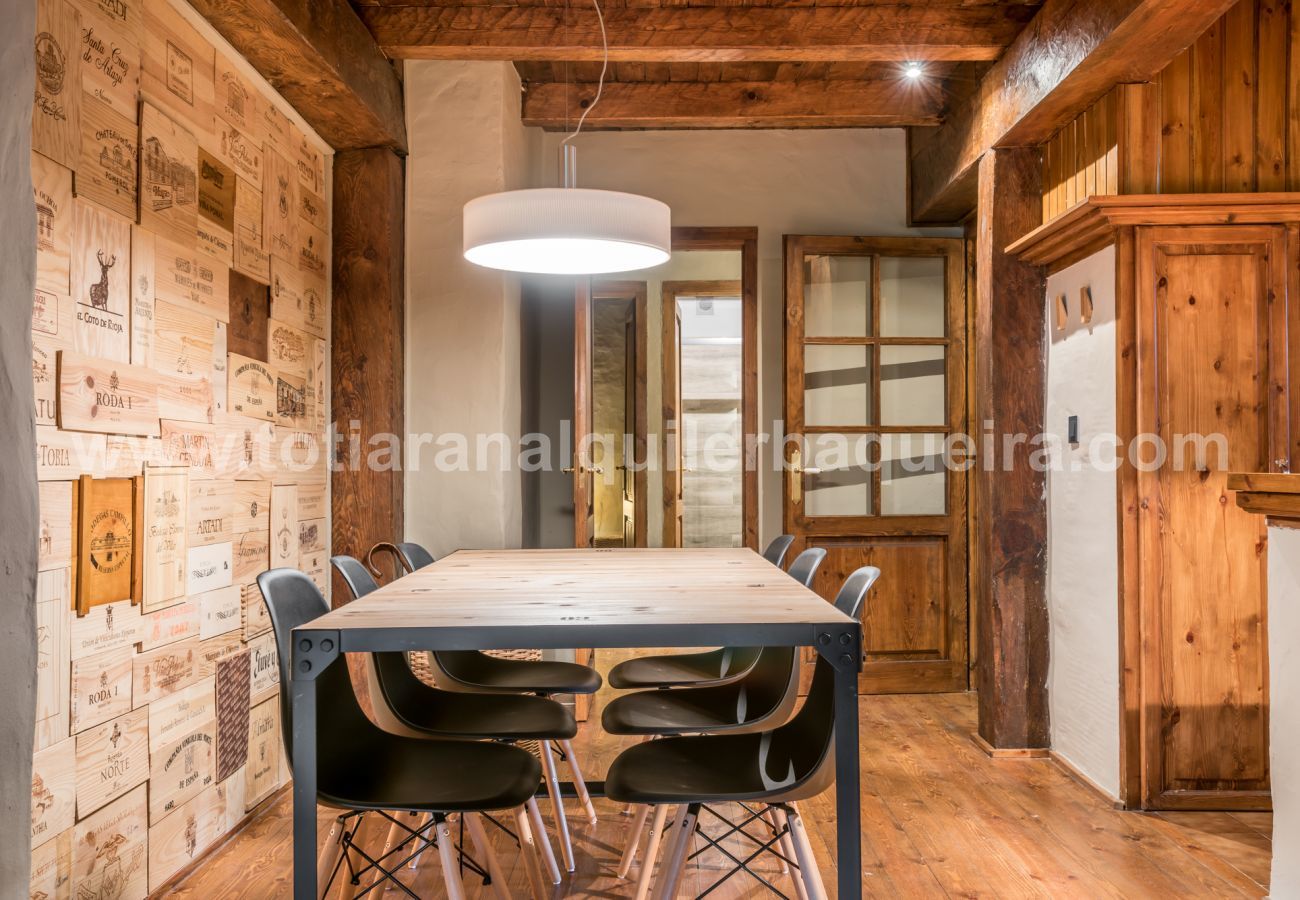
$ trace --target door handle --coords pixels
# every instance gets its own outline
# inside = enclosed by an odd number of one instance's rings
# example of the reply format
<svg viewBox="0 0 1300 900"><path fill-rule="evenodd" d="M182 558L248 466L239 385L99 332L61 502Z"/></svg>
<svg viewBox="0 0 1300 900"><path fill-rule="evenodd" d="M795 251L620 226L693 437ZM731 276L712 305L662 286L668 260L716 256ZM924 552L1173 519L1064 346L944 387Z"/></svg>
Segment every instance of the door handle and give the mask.
<svg viewBox="0 0 1300 900"><path fill-rule="evenodd" d="M789 487L792 504L798 505L802 503L802 475L803 471L802 460L802 450L796 446L791 452L789 463Z"/></svg>

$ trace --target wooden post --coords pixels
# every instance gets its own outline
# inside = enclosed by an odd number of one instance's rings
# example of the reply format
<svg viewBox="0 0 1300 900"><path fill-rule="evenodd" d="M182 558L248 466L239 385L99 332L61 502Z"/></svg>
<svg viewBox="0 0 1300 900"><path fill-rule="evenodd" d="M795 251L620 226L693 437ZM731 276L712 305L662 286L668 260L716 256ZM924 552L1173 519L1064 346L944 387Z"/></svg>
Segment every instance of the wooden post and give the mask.
<svg viewBox="0 0 1300 900"><path fill-rule="evenodd" d="M1031 468L1032 439L1044 431L1045 377L1045 274L1043 268L1027 265L1006 254L1006 246L1041 223L1041 164L1037 149L994 149L984 154L978 168L977 280L974 307L975 404L981 445L974 486L973 566L982 576L972 585L979 643L977 677L980 737L994 750L1047 747L1049 738L1047 697L1048 625L1046 602L1046 537L1045 473ZM1021 435L1028 437L1006 452L1006 440ZM991 432L992 448L982 445Z"/></svg>
<svg viewBox="0 0 1300 900"><path fill-rule="evenodd" d="M371 445L372 436L389 434L404 437L403 366L404 297L403 270L404 234L404 167L402 159L390 150L381 148L338 152L333 161L333 236L332 389L333 417L340 436L335 457L341 464L332 475L333 552L362 558L377 541L401 541L403 533L403 480L399 445L395 445L387 465L374 469L367 460L372 451L383 448L384 441ZM334 594L336 606L350 595L336 576ZM359 440L359 453L352 453L353 435Z"/></svg>

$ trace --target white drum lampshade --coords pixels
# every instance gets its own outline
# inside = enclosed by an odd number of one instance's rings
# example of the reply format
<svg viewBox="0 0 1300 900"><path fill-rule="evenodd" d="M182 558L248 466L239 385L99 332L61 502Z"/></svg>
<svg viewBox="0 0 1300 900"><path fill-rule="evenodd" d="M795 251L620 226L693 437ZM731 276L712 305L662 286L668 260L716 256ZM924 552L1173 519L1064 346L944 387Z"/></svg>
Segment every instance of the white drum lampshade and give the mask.
<svg viewBox="0 0 1300 900"><path fill-rule="evenodd" d="M632 271L658 265L671 258L671 218L669 206L652 198L615 191L562 187L510 191L482 196L468 202L463 209L463 256L472 263L495 269L542 274L581 275Z"/></svg>

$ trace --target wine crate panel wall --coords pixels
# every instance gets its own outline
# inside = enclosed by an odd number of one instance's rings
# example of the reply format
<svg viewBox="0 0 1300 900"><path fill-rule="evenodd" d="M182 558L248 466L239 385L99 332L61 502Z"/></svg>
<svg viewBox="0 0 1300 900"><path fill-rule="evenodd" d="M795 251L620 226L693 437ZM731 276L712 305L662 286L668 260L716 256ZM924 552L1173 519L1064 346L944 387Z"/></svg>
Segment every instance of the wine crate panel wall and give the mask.
<svg viewBox="0 0 1300 900"><path fill-rule="evenodd" d="M40 497L37 711L32 799L32 896L138 899L161 888L288 780L278 721L278 668L270 622L254 578L273 564L299 566L324 586L329 537L324 432L328 420L328 149L182 0L37 0L40 20L32 125L37 283L32 325Z"/></svg>

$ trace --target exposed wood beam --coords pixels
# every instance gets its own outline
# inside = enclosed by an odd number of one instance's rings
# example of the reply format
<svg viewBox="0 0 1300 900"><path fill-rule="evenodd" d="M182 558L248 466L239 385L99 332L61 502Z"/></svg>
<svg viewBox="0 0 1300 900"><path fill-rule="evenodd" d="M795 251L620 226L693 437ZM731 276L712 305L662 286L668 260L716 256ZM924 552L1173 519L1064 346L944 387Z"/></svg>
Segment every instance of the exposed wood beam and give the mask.
<svg viewBox="0 0 1300 900"><path fill-rule="evenodd" d="M611 60L674 62L874 60L991 60L997 58L1021 28L1029 8L956 7L900 4L864 7L734 7L611 8L604 13ZM393 58L540 61L589 61L602 59L601 27L593 10L585 8L569 10L559 7L483 6L442 6L434 7L363 7L359 14L385 52Z"/></svg>
<svg viewBox="0 0 1300 900"><path fill-rule="evenodd" d="M394 70L346 0L190 0L193 5L337 151L386 146L405 153L406 137L401 84Z"/></svg>
<svg viewBox="0 0 1300 900"><path fill-rule="evenodd" d="M974 166L988 148L1038 146L1117 83L1147 81L1218 19L1236 0L1048 0L1034 19L983 78L971 100L954 108L942 128L912 135L910 165L911 219L919 223L955 222L974 209L976 196Z"/></svg>
<svg viewBox="0 0 1300 900"><path fill-rule="evenodd" d="M937 90L928 90L899 78L886 81L846 81L608 83L584 124L586 128L719 128L882 127L910 125L935 125L941 121L943 98ZM584 113L596 94L595 84L529 83L523 101L523 124L557 129L571 125Z"/></svg>

